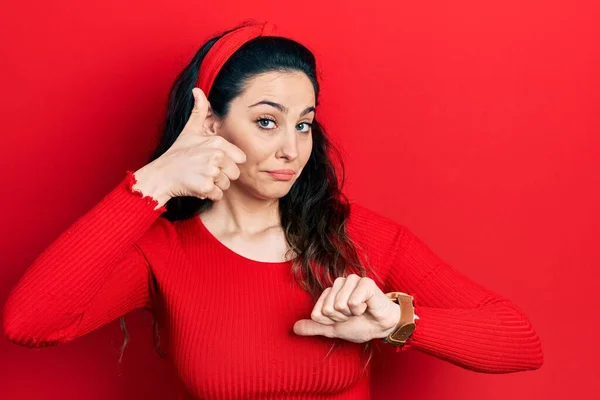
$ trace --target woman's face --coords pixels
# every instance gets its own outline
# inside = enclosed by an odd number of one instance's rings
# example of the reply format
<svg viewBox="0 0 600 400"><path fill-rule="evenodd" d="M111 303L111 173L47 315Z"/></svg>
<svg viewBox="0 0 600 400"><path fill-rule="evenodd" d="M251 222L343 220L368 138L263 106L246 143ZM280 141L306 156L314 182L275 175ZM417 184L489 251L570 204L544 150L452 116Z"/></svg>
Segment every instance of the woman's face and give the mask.
<svg viewBox="0 0 600 400"><path fill-rule="evenodd" d="M311 82L305 74L298 72L270 72L253 77L247 84L242 94L232 100L228 114L224 119L218 122L217 133L242 150L247 155L247 161L240 166L240 178L232 182L231 189L241 189L258 198L265 199L277 199L286 195L300 175L310 156L313 144L311 126L315 113L315 93Z"/></svg>

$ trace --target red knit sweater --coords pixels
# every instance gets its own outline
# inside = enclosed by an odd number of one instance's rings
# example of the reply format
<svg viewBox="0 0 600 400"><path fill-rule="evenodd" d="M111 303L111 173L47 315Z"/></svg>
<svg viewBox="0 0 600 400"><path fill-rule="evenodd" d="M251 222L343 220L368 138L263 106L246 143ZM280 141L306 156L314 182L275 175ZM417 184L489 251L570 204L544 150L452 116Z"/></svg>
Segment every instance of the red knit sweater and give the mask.
<svg viewBox="0 0 600 400"><path fill-rule="evenodd" d="M137 308L147 308L155 313L167 342L166 350L182 382L192 397L216 399L273 397L292 399L369 399L369 369L363 374L363 345L338 339L339 346L327 355L334 340L321 336L298 336L291 330L296 320L309 318L314 305L308 294L294 281L290 271L291 262L261 262L248 259L227 248L209 232L198 217L172 223L160 216L163 211L152 198L132 189L136 177L129 170L125 178L95 206L58 237L35 261L12 291L4 307L3 321L6 338L18 344L34 348L69 342ZM543 361L540 341L527 318L513 303L466 278L447 265L405 227L354 203L348 223L348 234L360 247L382 280L374 279L384 292L396 290L412 294L416 300L417 327L405 348L417 349L473 371L503 373L539 368ZM397 349L376 339L374 344L381 349Z"/></svg>

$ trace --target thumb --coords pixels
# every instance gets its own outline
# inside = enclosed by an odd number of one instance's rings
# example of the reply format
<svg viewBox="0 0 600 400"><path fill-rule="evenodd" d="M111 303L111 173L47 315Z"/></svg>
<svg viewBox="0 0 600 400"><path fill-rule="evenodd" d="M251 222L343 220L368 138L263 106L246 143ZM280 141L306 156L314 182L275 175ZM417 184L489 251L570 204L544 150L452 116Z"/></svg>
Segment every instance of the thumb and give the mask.
<svg viewBox="0 0 600 400"><path fill-rule="evenodd" d="M192 92L194 100L194 104L189 118L183 130L185 132L195 133L198 134L202 134L203 130L204 122L207 116L209 107L208 101L205 95L202 90L198 88L193 88Z"/></svg>
<svg viewBox="0 0 600 400"><path fill-rule="evenodd" d="M313 320L307 319L303 320L300 320L295 323L293 327L294 333L301 336L309 336L320 335L325 336L329 338L335 338L334 326L321 324Z"/></svg>

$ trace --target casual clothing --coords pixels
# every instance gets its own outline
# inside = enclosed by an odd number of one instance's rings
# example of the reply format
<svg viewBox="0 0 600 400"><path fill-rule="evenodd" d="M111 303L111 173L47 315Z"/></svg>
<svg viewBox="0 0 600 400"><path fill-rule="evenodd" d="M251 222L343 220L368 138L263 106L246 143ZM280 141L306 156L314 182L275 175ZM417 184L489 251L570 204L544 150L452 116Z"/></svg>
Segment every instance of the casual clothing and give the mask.
<svg viewBox="0 0 600 400"><path fill-rule="evenodd" d="M183 221L171 222L160 216L165 207L155 210L156 201L132 189L136 177L128 170L126 177L98 203L57 238L35 261L12 291L6 303L3 318L5 334L9 340L24 346L39 347L69 342L137 308L147 308L155 314L161 328L161 341L187 391L195 398L224 399L228 398L345 399L369 399L369 369L364 373L363 345L338 339L339 346L327 355L334 340L321 336L297 336L291 328L298 319L309 319L314 304L309 295L294 280L291 273L292 262L258 262L233 252L212 235L197 216ZM401 291L414 295L417 327L404 349L416 349L466 368L486 373L503 373L538 368L543 362L540 341L526 316L511 302L461 275L435 255L427 246L404 226L355 203L347 224L348 234L358 246L360 256L382 278L374 280L384 292ZM377 339L375 344L378 348L394 352L396 348Z"/></svg>

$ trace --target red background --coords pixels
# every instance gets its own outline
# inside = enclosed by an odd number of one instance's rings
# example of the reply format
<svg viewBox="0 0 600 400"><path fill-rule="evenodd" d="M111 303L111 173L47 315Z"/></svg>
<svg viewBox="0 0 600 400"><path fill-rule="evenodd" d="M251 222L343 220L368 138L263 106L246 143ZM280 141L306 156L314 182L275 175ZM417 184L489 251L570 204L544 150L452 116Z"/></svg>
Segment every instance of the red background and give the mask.
<svg viewBox="0 0 600 400"><path fill-rule="evenodd" d="M508 375L486 375L467 371L415 351L375 360L373 399L412 397L420 399L534 399L589 398L598 390L597 345L599 201L600 66L598 9L573 0L480 2L467 0L414 2L374 1L357 3L316 1L191 2L105 1L100 6L71 0L56 2L16 2L4 6L0 24L2 59L0 74L2 125L0 151L3 222L1 231L0 300L3 304L10 287L44 248L122 179L125 169L140 167L155 145L169 85L208 36L250 17L274 20L281 32L313 48L322 69L324 82L321 118L345 154L349 177L348 196L408 226L450 264L486 286L512 299L528 314L542 340L546 362L540 370ZM132 337L121 368L117 362L122 336L116 322L68 345L31 351L0 340L0 397L7 399L166 399L174 381L168 366L153 353L149 315L133 312L128 318Z"/></svg>

